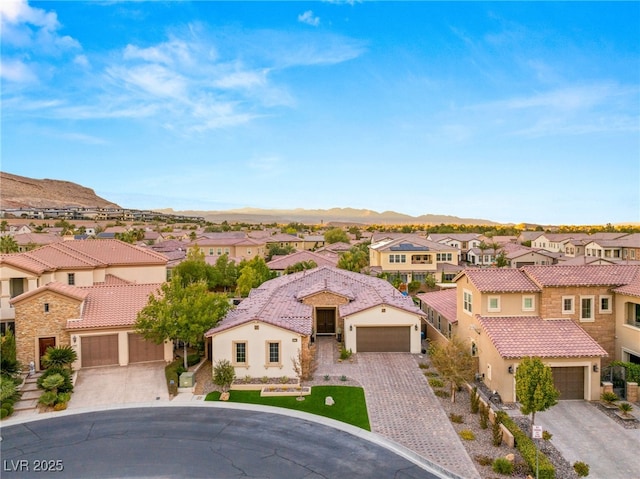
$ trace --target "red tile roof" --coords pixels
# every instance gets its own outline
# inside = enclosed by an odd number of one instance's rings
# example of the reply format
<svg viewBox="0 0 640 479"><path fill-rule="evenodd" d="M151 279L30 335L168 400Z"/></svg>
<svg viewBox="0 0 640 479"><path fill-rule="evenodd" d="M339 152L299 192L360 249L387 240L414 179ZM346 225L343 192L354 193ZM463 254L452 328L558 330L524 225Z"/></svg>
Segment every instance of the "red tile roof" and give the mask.
<svg viewBox="0 0 640 479"><path fill-rule="evenodd" d="M555 265L553 266L526 266L520 269L537 284L543 287L584 286L618 286L630 283L640 271L640 266L634 265L587 265L575 266Z"/></svg>
<svg viewBox="0 0 640 479"><path fill-rule="evenodd" d="M46 291L54 292L77 300L82 301L87 297L87 293L85 289L57 282L51 282L33 290L26 292L11 299L9 304L15 304Z"/></svg>
<svg viewBox="0 0 640 479"><path fill-rule="evenodd" d="M543 358L600 357L607 356L606 351L577 324L571 320L544 320L539 317L484 317L476 316L482 328L483 333L486 333L501 357L515 359L530 356L535 356Z"/></svg>
<svg viewBox="0 0 640 479"><path fill-rule="evenodd" d="M300 301L299 294L306 296L324 291L337 293L352 300L338 307L340 316L345 317L381 305L393 307L424 317L424 313L416 307L411 298L403 295L388 282L379 278L330 267L320 267L314 269L279 277L266 282L251 292L248 298L241 302L236 309L230 311L220 324L206 333L207 337L239 325L252 321L257 320L305 335L312 334L313 307Z"/></svg>
<svg viewBox="0 0 640 479"><path fill-rule="evenodd" d="M336 267L339 258L335 255L323 255L309 251L300 251L288 255L278 256L274 257L267 265L271 270L283 270L290 266L299 262L303 262L314 261L317 266L329 266Z"/></svg>
<svg viewBox="0 0 640 479"><path fill-rule="evenodd" d="M471 283L481 292L486 293L509 292L539 292L540 288L520 270L509 268L470 268L462 271L458 277L466 275Z"/></svg>
<svg viewBox="0 0 640 479"><path fill-rule="evenodd" d="M421 301L439 313L451 323L457 323L457 311L456 309L457 293L456 287L439 291L425 293L421 293L416 295Z"/></svg>
<svg viewBox="0 0 640 479"><path fill-rule="evenodd" d="M150 295L159 293L161 284L109 284L82 288L77 288L83 290L87 293L81 319L71 319L67 320L67 329L74 329L105 328L113 327L134 326L137 314L147 303Z"/></svg>
<svg viewBox="0 0 640 479"><path fill-rule="evenodd" d="M628 284L617 288L612 291L622 294L631 296L640 297L640 273L638 273L634 279Z"/></svg>

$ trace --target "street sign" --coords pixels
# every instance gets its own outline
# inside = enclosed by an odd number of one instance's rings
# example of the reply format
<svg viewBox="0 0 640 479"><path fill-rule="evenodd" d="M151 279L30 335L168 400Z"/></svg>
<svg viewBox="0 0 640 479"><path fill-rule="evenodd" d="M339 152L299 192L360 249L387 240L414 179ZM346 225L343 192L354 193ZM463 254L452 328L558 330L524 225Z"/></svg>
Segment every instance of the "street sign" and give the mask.
<svg viewBox="0 0 640 479"><path fill-rule="evenodd" d="M535 439L542 439L543 435L543 430L542 426L534 425L532 429L532 438Z"/></svg>

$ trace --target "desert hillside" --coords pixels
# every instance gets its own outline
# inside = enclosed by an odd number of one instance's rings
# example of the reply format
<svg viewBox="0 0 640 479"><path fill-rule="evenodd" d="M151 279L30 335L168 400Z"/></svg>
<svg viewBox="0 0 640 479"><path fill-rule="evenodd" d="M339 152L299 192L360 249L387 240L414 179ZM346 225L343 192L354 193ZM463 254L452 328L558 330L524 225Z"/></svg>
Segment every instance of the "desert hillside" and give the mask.
<svg viewBox="0 0 640 479"><path fill-rule="evenodd" d="M6 173L0 171L0 207L4 209L17 208L51 208L74 207L107 207L119 208L119 206L96 195L94 190L66 181L47 179L34 179Z"/></svg>

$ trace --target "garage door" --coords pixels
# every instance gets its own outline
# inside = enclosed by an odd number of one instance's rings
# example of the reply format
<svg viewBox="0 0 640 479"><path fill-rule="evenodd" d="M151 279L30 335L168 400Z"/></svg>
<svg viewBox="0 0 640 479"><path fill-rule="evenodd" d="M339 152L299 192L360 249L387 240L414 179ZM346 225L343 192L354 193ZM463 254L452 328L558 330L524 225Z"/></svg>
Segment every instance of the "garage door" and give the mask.
<svg viewBox="0 0 640 479"><path fill-rule="evenodd" d="M552 369L554 385L560 392L559 400L578 399L584 399L584 367L556 367Z"/></svg>
<svg viewBox="0 0 640 479"><path fill-rule="evenodd" d="M112 335L91 336L81 337L81 355L82 367L89 367L113 365L119 364L118 353L118 334L110 334Z"/></svg>
<svg viewBox="0 0 640 479"><path fill-rule="evenodd" d="M410 352L411 334L410 327L406 326L400 327L356 327L356 346L358 352Z"/></svg>
<svg viewBox="0 0 640 479"><path fill-rule="evenodd" d="M156 344L151 341L145 340L142 335L135 333L131 333L128 335L129 357L129 363L134 363L150 361L163 360L164 358L164 344Z"/></svg>

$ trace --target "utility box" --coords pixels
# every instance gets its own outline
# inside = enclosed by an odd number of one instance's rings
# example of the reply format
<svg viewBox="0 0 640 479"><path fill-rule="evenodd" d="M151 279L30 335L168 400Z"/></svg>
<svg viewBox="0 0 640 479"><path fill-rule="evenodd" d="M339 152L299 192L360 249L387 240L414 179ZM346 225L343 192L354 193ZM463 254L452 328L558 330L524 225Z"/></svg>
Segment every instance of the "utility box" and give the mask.
<svg viewBox="0 0 640 479"><path fill-rule="evenodd" d="M192 372L185 372L180 375L179 380L179 387L182 388L190 388L194 386L194 373Z"/></svg>

